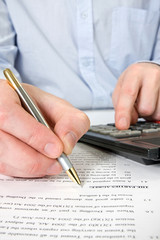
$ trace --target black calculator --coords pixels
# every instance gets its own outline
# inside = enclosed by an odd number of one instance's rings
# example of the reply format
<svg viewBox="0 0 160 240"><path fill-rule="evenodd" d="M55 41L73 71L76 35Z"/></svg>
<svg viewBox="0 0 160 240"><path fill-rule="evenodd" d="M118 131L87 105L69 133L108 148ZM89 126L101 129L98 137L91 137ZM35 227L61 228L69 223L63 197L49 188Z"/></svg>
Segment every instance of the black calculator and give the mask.
<svg viewBox="0 0 160 240"><path fill-rule="evenodd" d="M149 165L150 164L160 163L160 122L154 122L138 121L135 125L131 125L128 130L118 130L115 126L115 124L97 125L91 126L89 130L79 141L87 143L97 146L101 147L123 156L141 163Z"/></svg>

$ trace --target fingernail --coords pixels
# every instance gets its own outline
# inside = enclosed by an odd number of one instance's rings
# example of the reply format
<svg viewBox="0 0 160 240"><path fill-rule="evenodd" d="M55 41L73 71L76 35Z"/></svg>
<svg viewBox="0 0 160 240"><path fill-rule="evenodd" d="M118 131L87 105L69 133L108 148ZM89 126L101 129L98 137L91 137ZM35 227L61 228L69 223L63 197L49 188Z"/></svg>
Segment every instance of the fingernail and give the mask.
<svg viewBox="0 0 160 240"><path fill-rule="evenodd" d="M62 168L58 161L56 161L47 169L47 173L45 174L50 175L52 175L57 174L61 172Z"/></svg>
<svg viewBox="0 0 160 240"><path fill-rule="evenodd" d="M73 148L77 142L77 138L74 132L69 132L64 136L63 141L65 148L67 154L71 153Z"/></svg>
<svg viewBox="0 0 160 240"><path fill-rule="evenodd" d="M56 158L59 154L59 150L57 145L52 143L47 143L45 146L44 150L47 156L52 158Z"/></svg>
<svg viewBox="0 0 160 240"><path fill-rule="evenodd" d="M122 128L127 128L128 126L128 122L126 118L125 117L121 117L123 118L120 118L119 122L118 120L118 125Z"/></svg>

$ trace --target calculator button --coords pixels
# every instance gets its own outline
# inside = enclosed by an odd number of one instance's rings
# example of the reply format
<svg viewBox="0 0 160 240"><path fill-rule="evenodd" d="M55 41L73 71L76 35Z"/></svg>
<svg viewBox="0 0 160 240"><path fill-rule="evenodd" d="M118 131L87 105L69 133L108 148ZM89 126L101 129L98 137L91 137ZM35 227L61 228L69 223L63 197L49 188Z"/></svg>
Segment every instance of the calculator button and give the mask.
<svg viewBox="0 0 160 240"><path fill-rule="evenodd" d="M104 130L107 134L107 132L111 132L112 131L117 130L116 127L114 127L106 125L99 125L95 126L91 126L89 130L90 131L94 132L98 132L102 133Z"/></svg>
<svg viewBox="0 0 160 240"><path fill-rule="evenodd" d="M110 129L106 130L99 130L98 133L106 135L110 135L108 134L113 133L116 131L111 129L109 130Z"/></svg>
<svg viewBox="0 0 160 240"><path fill-rule="evenodd" d="M123 131L111 132L109 135L116 138L117 138L134 137L132 136L136 137L134 136L140 136L141 135L141 131L137 131L125 130L121 130Z"/></svg>
<svg viewBox="0 0 160 240"><path fill-rule="evenodd" d="M140 126L131 125L129 129L134 130L142 131L143 128Z"/></svg>
<svg viewBox="0 0 160 240"><path fill-rule="evenodd" d="M113 123L108 123L107 126L111 126L115 127L115 124Z"/></svg>
<svg viewBox="0 0 160 240"><path fill-rule="evenodd" d="M102 131L102 129L97 127L98 128L92 128L92 127L88 130L91 132L100 133L98 132Z"/></svg>
<svg viewBox="0 0 160 240"><path fill-rule="evenodd" d="M152 133L160 131L158 130L160 129L151 128L149 129L143 129L142 132L145 133Z"/></svg>

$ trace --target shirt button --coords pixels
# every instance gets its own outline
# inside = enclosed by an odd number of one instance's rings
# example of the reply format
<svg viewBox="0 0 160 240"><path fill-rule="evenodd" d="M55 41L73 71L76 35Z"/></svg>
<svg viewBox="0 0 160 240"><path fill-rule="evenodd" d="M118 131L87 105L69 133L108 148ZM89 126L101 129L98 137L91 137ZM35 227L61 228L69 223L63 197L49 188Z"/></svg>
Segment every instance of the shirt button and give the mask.
<svg viewBox="0 0 160 240"><path fill-rule="evenodd" d="M90 62L87 60L85 61L83 61L83 66L87 67L90 66Z"/></svg>
<svg viewBox="0 0 160 240"><path fill-rule="evenodd" d="M80 60L82 66L91 70L93 69L94 65L94 59L90 57L91 58L87 57L85 57Z"/></svg>
<svg viewBox="0 0 160 240"><path fill-rule="evenodd" d="M84 19L86 19L88 16L87 12L82 12L81 14L81 18Z"/></svg>

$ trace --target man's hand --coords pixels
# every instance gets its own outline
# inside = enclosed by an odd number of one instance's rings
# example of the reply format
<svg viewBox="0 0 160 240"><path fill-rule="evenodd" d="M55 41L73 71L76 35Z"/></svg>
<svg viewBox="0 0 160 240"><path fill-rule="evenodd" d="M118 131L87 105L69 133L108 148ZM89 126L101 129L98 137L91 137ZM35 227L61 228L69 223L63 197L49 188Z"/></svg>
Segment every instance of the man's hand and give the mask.
<svg viewBox="0 0 160 240"><path fill-rule="evenodd" d="M86 115L65 101L30 85L24 84L23 85L26 90L35 102L51 127L52 131L40 123L35 119L26 111L22 107L18 96L5 80L0 80L0 173L6 175L20 177L41 177L45 175L51 175L61 173L61 167L56 158L60 156L62 152L70 154L77 141L89 128L89 120Z"/></svg>
<svg viewBox="0 0 160 240"><path fill-rule="evenodd" d="M138 63L132 65L125 70L120 77L118 81L112 97L115 110L115 124L118 129L125 129L129 128L130 124L136 123L138 117L142 117L148 120L160 120L160 66L150 63Z"/></svg>

